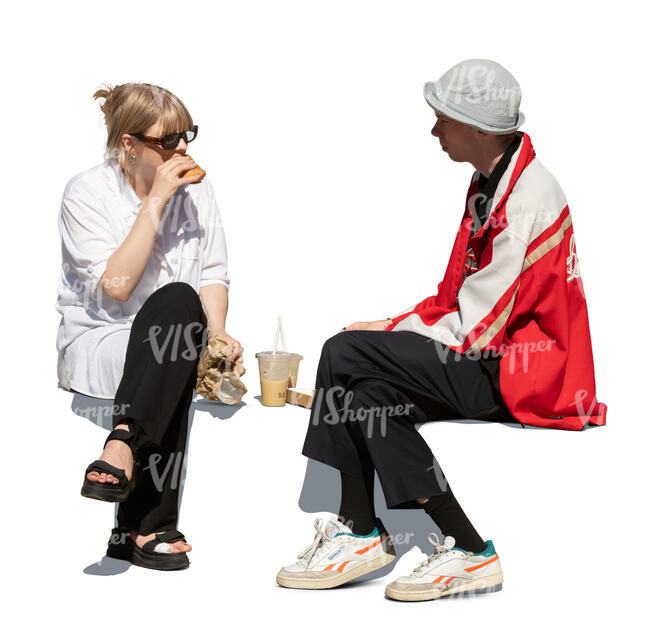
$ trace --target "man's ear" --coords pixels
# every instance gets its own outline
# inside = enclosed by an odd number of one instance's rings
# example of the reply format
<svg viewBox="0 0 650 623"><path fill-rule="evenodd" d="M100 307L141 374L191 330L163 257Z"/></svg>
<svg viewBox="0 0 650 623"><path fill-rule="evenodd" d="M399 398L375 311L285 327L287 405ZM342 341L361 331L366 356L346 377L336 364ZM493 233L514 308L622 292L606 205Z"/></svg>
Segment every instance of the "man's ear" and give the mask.
<svg viewBox="0 0 650 623"><path fill-rule="evenodd" d="M478 146L482 149L485 144L486 145L489 140L490 134L476 128L472 128L473 130L473 139L474 145Z"/></svg>

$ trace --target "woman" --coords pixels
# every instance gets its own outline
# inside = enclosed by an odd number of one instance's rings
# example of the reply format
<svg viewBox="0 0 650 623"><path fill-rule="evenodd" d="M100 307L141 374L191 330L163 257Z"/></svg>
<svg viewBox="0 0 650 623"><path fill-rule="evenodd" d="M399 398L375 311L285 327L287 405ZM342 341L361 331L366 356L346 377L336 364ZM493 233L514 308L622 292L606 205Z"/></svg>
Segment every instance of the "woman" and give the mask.
<svg viewBox="0 0 650 623"><path fill-rule="evenodd" d="M187 553L191 548L177 528L179 475L186 446L189 412L201 348L209 334L222 334L233 347L234 359L242 358L241 344L225 332L229 283L224 232L211 183L198 175L182 176L198 165L186 154L187 144L196 138L198 129L185 106L175 95L156 85L131 83L96 90L93 99L104 98L102 108L108 132L106 161L72 178L65 188L59 220L63 261L57 305L62 317L57 338L59 381L64 388L99 398L114 398L113 425L100 458L87 468L81 493L86 497L118 503L117 524L110 538L107 555L155 569L175 569L189 566Z"/></svg>

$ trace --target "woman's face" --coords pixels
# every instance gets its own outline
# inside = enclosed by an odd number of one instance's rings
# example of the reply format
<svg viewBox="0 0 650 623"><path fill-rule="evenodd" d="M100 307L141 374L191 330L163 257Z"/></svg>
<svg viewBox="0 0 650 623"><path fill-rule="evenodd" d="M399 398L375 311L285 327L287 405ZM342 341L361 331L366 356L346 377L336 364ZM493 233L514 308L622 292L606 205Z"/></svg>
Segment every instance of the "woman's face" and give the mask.
<svg viewBox="0 0 650 623"><path fill-rule="evenodd" d="M144 180L153 181L155 174L157 168L166 161L173 157L185 155L187 148L187 144L182 137L175 149L163 149L161 146L145 142L137 139L128 134L124 134L122 138L124 144L127 152L127 165L133 174L139 174ZM157 121L146 130L143 134L153 137L162 138L162 120L160 116ZM132 163L132 155L135 155L136 159L135 163ZM182 128L183 131L190 128Z"/></svg>

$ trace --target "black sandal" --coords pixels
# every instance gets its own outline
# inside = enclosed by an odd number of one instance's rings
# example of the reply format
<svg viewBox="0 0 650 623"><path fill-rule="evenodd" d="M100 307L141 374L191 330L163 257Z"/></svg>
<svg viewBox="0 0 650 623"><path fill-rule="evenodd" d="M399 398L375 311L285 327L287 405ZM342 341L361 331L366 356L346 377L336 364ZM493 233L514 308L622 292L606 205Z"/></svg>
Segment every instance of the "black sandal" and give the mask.
<svg viewBox="0 0 650 623"><path fill-rule="evenodd" d="M155 551L159 546L163 545L162 549L166 550L167 544L173 541L181 540L186 541L184 535L176 529L173 529L157 535L156 534L155 538L145 543L141 549L129 538L133 546L131 558L131 562L135 565L156 570L174 570L187 568L190 564L189 558L185 552L180 552L168 553L165 551Z"/></svg>
<svg viewBox="0 0 650 623"><path fill-rule="evenodd" d="M130 537L130 531L120 528L113 528L105 556L128 561L135 565L154 570L175 570L189 567L190 562L186 552L177 553L157 552L154 550L160 545L179 540L185 541L185 537L180 531L173 529L157 535L140 549Z"/></svg>
<svg viewBox="0 0 650 623"><path fill-rule="evenodd" d="M135 474L137 465L136 458L136 450L133 443L133 432L122 429L112 430L108 436L104 445L112 440L119 440L124 442L131 448L133 459L132 477L129 481L125 474L125 470L116 467L102 460L97 460L90 464L85 471L84 482L81 489L82 496L103 501L117 503L125 501L135 486ZM87 475L92 471L109 474L118 479L118 484L93 482L87 479Z"/></svg>

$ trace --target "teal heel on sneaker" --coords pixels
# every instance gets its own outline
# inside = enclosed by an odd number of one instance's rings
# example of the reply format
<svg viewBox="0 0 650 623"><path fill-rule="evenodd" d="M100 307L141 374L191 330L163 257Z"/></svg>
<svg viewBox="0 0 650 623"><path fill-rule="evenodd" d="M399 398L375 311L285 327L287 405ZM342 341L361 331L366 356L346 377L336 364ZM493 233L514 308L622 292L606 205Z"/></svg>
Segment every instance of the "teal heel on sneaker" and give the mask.
<svg viewBox="0 0 650 623"><path fill-rule="evenodd" d="M450 596L461 596L492 593L502 590L503 574L500 566L500 562L492 541L487 541L485 549L478 554L455 547L454 537L446 536L441 545L435 533L430 533L429 540L435 547L435 551L424 561L418 565L410 575L397 578L386 587L385 595L389 598L401 601L425 601Z"/></svg>

